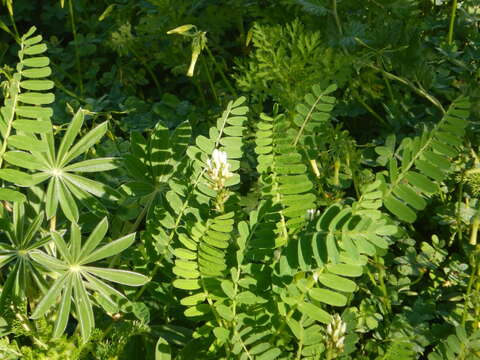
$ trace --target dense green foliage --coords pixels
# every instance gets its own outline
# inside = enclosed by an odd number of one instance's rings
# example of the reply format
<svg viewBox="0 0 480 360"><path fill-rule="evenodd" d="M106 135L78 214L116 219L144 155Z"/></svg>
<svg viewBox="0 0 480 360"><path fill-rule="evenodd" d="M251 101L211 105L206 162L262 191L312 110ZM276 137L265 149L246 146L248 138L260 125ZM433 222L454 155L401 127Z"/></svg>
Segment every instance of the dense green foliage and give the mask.
<svg viewBox="0 0 480 360"><path fill-rule="evenodd" d="M477 237L480 225L480 6L476 0L257 0L183 0L51 1L1 0L0 8L1 107L0 119L0 359L164 360L217 359L266 360L281 359L480 360L480 243Z"/></svg>

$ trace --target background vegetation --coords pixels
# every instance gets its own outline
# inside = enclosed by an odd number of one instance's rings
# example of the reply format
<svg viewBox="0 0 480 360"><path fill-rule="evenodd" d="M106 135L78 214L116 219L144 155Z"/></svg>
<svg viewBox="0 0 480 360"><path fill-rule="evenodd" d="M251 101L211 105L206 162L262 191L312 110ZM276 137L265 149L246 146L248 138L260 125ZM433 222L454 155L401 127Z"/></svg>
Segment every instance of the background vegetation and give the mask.
<svg viewBox="0 0 480 360"><path fill-rule="evenodd" d="M480 221L480 134L480 6L476 0L116 0L63 0L55 1L1 0L0 11L0 75L3 103L0 113L0 285L0 359L261 359L480 359L480 246L477 237Z"/></svg>

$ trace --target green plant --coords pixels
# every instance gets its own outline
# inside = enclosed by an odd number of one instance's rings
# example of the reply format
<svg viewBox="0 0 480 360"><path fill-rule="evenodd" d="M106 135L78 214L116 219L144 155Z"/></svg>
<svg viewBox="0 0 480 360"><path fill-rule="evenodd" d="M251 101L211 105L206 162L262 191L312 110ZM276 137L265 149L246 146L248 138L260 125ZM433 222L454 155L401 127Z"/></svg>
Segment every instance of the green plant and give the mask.
<svg viewBox="0 0 480 360"><path fill-rule="evenodd" d="M0 111L0 357L8 359L248 359L252 360L375 359L477 359L480 316L478 249L478 54L478 5L470 0L440 4L429 0L343 1L309 0L216 1L124 0L115 3L76 1L45 3L3 0L7 11L1 16L0 57L9 63L0 70L3 105ZM28 28L34 20L48 37L47 43L31 29L24 37L15 36L15 28Z"/></svg>

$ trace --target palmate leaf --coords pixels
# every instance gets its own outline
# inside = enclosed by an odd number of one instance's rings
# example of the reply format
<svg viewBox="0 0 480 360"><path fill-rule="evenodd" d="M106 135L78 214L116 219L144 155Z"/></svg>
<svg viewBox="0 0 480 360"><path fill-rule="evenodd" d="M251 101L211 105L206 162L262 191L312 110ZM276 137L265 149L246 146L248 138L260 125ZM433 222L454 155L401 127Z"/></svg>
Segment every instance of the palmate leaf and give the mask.
<svg viewBox="0 0 480 360"><path fill-rule="evenodd" d="M453 102L440 122L430 131L425 129L422 135L412 139L406 138L401 144L396 155L388 161L389 179L380 178L384 184L383 204L387 209L401 220L412 223L417 219L416 212L424 209L427 205L426 198L437 191L440 184L452 170L451 159L459 153L457 149L461 144L468 122L470 103L467 98L461 97Z"/></svg>
<svg viewBox="0 0 480 360"><path fill-rule="evenodd" d="M25 174L10 174L4 170L0 170L0 177L10 181L17 185L26 186L40 183L48 180L45 202L46 214L48 219L55 215L59 204L66 217L71 221L76 222L79 216L79 209L76 199L83 205L96 214L107 214L102 204L94 197L105 198L110 200L118 198L116 193L106 185L79 175L79 173L86 173L108 171L118 167L119 161L115 158L102 158L80 161L75 163L71 162L89 150L91 146L98 142L107 130L107 123L102 123L83 136L78 142L73 144L79 134L84 120L84 111L81 109L76 112L63 137L57 152L55 154L53 136L52 132L42 134L42 148L23 146L22 149L28 151L10 151L5 154L5 160L12 165L36 171L33 175Z"/></svg>
<svg viewBox="0 0 480 360"><path fill-rule="evenodd" d="M0 267L4 267L8 266L8 274L3 286L2 292L0 296L0 312L3 312L9 301L16 299L24 300L30 295L46 290L46 283L41 275L45 272L43 268L38 266L38 264L32 260L31 255L35 250L45 245L50 240L41 237L39 233L44 217L43 212L36 216L32 221L28 222L23 204L19 202L15 202L13 206L13 211L12 216L6 216L2 229L9 242L0 244Z"/></svg>
<svg viewBox="0 0 480 360"><path fill-rule="evenodd" d="M149 280L146 276L131 271L96 267L86 265L97 261L118 254L130 246L134 240L134 233L99 247L108 229L108 223L105 217L96 227L82 246L80 229L76 224L72 224L70 234L70 246L59 233L53 232L51 236L61 258L55 258L39 250L32 252L32 258L44 267L55 273L59 274L54 283L35 309L31 317L37 319L45 315L51 307L56 306L59 296L61 301L58 305L58 315L55 322L53 337L60 337L64 332L71 309L72 295L83 340L87 341L94 327L93 306L94 300L88 290L94 290L106 303L109 309L117 305L119 299L124 299L123 295L103 280L131 286L142 286Z"/></svg>

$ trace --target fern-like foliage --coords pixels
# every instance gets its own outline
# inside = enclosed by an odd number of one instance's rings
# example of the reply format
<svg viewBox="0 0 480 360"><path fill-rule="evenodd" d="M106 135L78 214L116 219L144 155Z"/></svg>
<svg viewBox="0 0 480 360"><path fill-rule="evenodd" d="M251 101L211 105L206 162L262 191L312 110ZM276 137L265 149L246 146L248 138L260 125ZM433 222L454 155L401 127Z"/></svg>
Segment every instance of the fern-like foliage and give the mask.
<svg viewBox="0 0 480 360"><path fill-rule="evenodd" d="M225 257L225 249L229 247L230 234L233 229L233 213L227 213L208 220L205 224L198 223L193 227L189 233L179 233L178 238L182 246L175 249L174 254L176 258L173 273L179 277L172 283L176 288L191 291L190 295L181 300L181 304L188 307L185 311L185 316L201 316L211 311L211 307L204 302L211 297L209 287L212 283L209 279L220 277L226 268Z"/></svg>
<svg viewBox="0 0 480 360"><path fill-rule="evenodd" d="M281 217L278 228L280 234L285 240L278 243L286 242L289 232L293 232L302 227L306 220L307 210L315 208L315 197L311 192L314 186L306 174L308 168L303 164L301 155L295 148L290 137L290 126L288 120L282 115L273 118L261 113L256 136L256 147L255 151L258 155L258 172L262 174L263 190L264 194L268 196L274 204L280 204L282 208L280 212Z"/></svg>
<svg viewBox="0 0 480 360"><path fill-rule="evenodd" d="M353 59L343 53L341 55L335 50L326 46L326 42L322 34L318 31L309 31L301 21L297 19L284 25L274 25L254 24L250 31L254 48L248 59L237 61L238 71L235 77L237 84L242 90L251 92L253 97L261 101L270 98L288 109L294 109L296 104L302 101L303 96L316 84L326 87L331 83L335 81L340 87L348 81L353 71L351 64ZM313 4L312 0L307 2Z"/></svg>
<svg viewBox="0 0 480 360"><path fill-rule="evenodd" d="M44 148L37 134L43 134L52 130L50 119L53 114L52 108L45 106L54 102L54 94L48 91L52 89L54 84L48 77L51 73L48 57L42 55L48 47L42 42L42 35L33 36L37 28L33 27L21 38L18 55L19 61L15 72L10 80L7 97L4 105L0 110L0 134L2 138L0 149L0 168L3 164L5 152L11 147L21 150L29 149L33 147ZM0 199L11 201L23 201L27 198L18 191L3 186L0 190ZM19 175L20 186L29 186L28 181L22 182L22 176L16 170L10 169L3 173L2 179L9 181Z"/></svg>
<svg viewBox="0 0 480 360"><path fill-rule="evenodd" d="M299 104L295 107L296 111L293 120L294 124L299 128L298 132L295 137L293 144L296 145L300 142L305 133L312 134L319 131L321 127L330 117L330 113L334 106L335 98L329 95L337 89L336 85L332 84L323 91L319 85L314 85L312 88L312 93L306 94L304 98L305 102Z"/></svg>
<svg viewBox="0 0 480 360"><path fill-rule="evenodd" d="M388 180L384 179L384 195L383 202L386 208L401 220L408 222L413 222L417 219L416 212L424 209L427 204L425 197L436 192L438 188L438 183L444 180L451 171L451 158L458 154L458 148L461 144L468 121L470 103L467 98L462 97L453 102L440 122L430 131L425 130L420 137L404 139L395 155L390 158L388 165Z"/></svg>
<svg viewBox="0 0 480 360"><path fill-rule="evenodd" d="M217 119L216 125L210 128L208 138L200 134L196 139L195 144L188 148L187 153L194 162L196 169L196 175L200 175L202 179L199 184L199 190L205 195L211 197L215 196L215 192L209 186L210 180L206 174L207 162L211 157L214 149L218 149L224 151L227 155L227 159L230 166L230 170L234 175L227 181L226 186L232 186L238 184L240 180L240 176L234 172L238 170L240 166L239 160L242 156L243 133L245 129L243 125L247 118L248 107L244 105L245 97L240 97L238 100L229 102L221 117Z"/></svg>

